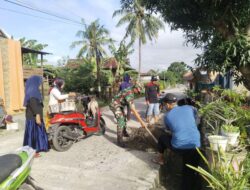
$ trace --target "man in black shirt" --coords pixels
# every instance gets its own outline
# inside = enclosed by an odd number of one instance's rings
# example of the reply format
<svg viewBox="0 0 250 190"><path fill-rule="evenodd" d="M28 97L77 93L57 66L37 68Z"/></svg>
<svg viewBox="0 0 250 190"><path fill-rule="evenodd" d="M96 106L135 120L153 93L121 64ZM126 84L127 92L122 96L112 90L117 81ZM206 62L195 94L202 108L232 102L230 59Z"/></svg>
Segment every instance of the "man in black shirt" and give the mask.
<svg viewBox="0 0 250 190"><path fill-rule="evenodd" d="M151 80L152 81L148 83L145 88L145 94L146 102L148 106L147 113L147 121L150 125L151 118L152 120L152 116L154 113L154 117L155 123L157 123L159 119L159 99L158 101L159 94L160 88L159 90L159 85L157 84L157 80L158 80L156 76L152 76Z"/></svg>

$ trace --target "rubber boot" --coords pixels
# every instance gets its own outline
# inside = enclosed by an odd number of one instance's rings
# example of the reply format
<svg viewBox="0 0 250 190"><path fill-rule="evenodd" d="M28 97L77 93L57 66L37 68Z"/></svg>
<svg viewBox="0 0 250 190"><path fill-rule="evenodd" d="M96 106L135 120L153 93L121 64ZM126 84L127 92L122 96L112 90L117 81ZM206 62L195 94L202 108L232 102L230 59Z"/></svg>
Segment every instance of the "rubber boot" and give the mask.
<svg viewBox="0 0 250 190"><path fill-rule="evenodd" d="M127 133L126 128L125 129L124 127L122 132L124 137L129 137L129 134Z"/></svg>
<svg viewBox="0 0 250 190"><path fill-rule="evenodd" d="M125 145L123 141L123 132L121 128L117 126L117 142L118 146L123 147L125 147Z"/></svg>

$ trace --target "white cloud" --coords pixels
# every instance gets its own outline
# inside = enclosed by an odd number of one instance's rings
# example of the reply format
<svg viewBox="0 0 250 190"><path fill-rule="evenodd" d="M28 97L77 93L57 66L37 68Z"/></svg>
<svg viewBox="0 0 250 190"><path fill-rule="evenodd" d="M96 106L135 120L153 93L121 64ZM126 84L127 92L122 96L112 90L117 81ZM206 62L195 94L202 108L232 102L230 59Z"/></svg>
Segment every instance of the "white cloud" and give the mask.
<svg viewBox="0 0 250 190"><path fill-rule="evenodd" d="M15 37L26 37L26 39L36 39L39 43L48 44L48 46L44 51L53 53L53 55L44 57L50 62L56 63L61 57L69 55L72 59L77 55L78 48L72 50L69 47L73 41L79 40L75 36L76 32L81 29L81 26L71 25L59 22L53 22L32 17L1 11L0 14L1 18L7 18L1 20L1 27L5 28L7 32ZM58 0L38 0L34 1L30 0L19 0L30 5L49 12L78 21L82 18L84 18L87 24L100 17L100 23L105 25L105 26L110 32L110 36L119 43L125 33L126 25L118 28L116 27L119 17L112 18L112 15L115 10L120 9L119 0ZM175 31L171 32L167 24L166 26L165 32L160 31L158 40L155 42L149 42L142 46L142 71L144 72L150 69L166 69L173 61L183 61L192 66L192 60L196 58L196 54L201 52L200 50L196 50L190 46L189 48L184 45L185 40L182 31ZM1 6L10 8L36 15L44 17L57 19L53 17L19 7L4 1L0 1ZM138 44L134 44L135 52L130 57L132 66L137 69L138 67Z"/></svg>
<svg viewBox="0 0 250 190"><path fill-rule="evenodd" d="M173 62L178 61L182 61L189 65L193 66L193 61L196 57L196 55L202 51L198 49L194 49L191 45L187 47L185 44L185 39L183 35L183 32L179 31L174 31L170 32L170 28L166 24L165 28L165 32L161 31L159 33L159 37L156 42L149 42L142 46L142 72L146 72L151 69L160 70L165 70ZM138 69L138 62L139 58L138 51L138 43L135 46L136 51L130 56L131 64L134 68Z"/></svg>
<svg viewBox="0 0 250 190"><path fill-rule="evenodd" d="M62 59L62 57L58 55L48 55L44 58L49 61L45 64L54 65L55 65L56 67L58 60Z"/></svg>

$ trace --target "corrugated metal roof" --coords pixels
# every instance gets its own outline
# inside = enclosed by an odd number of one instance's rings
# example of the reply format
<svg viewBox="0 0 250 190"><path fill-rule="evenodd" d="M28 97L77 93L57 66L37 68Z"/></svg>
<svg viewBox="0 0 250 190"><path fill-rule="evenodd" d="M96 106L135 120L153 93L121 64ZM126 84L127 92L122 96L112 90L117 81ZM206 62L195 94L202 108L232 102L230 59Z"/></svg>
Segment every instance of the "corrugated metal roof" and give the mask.
<svg viewBox="0 0 250 190"><path fill-rule="evenodd" d="M45 52L31 49L30 48L22 47L21 50L22 50L22 54L27 53L32 53L45 55L48 54L53 54L51 53Z"/></svg>

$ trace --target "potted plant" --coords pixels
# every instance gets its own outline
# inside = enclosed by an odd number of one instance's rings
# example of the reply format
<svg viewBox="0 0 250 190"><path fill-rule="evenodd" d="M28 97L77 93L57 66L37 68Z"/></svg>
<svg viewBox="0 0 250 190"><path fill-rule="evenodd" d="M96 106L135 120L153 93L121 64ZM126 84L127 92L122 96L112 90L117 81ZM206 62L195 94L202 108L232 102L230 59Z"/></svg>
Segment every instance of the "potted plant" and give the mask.
<svg viewBox="0 0 250 190"><path fill-rule="evenodd" d="M190 165L186 165L190 168L196 171L197 172L206 180L209 187L214 190L246 190L250 188L249 180L250 174L247 172L245 172L246 165L248 161L247 159L240 161L237 159L233 157L230 160L226 159L226 155L222 153L218 152L215 156L213 152L211 152L212 156L212 160L208 161L204 155L198 150L199 153L206 166L204 168L200 167L201 166L195 167Z"/></svg>
<svg viewBox="0 0 250 190"><path fill-rule="evenodd" d="M228 142L228 138L224 136L218 135L211 135L207 137L209 138L208 139L212 150L217 151L226 151L227 146Z"/></svg>
<svg viewBox="0 0 250 190"><path fill-rule="evenodd" d="M237 141L240 134L240 130L239 127L237 127L231 124L225 124L221 126L223 127L222 128L226 137L228 138L228 144L233 145L231 146L236 146L238 145L238 141Z"/></svg>

